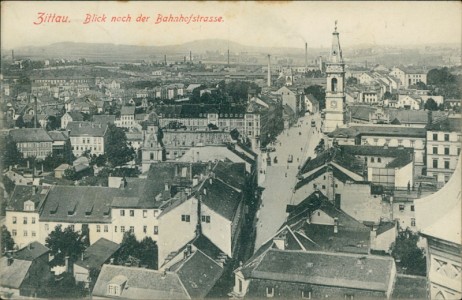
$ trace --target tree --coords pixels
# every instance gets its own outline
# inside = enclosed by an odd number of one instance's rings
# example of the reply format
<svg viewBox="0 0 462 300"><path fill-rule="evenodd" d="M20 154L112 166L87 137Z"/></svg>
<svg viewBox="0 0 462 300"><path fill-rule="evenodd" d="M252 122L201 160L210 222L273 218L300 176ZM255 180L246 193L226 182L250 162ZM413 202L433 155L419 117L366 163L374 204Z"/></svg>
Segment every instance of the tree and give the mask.
<svg viewBox="0 0 462 300"><path fill-rule="evenodd" d="M388 99L388 100L392 99L392 94L388 91L386 91L383 96L384 99Z"/></svg>
<svg viewBox="0 0 462 300"><path fill-rule="evenodd" d="M139 244L139 258L141 262L142 265L146 265L147 267L148 268L153 269L157 269L158 267L157 261L158 259L158 249L157 242L153 241L151 237L145 237Z"/></svg>
<svg viewBox="0 0 462 300"><path fill-rule="evenodd" d="M78 180L78 176L75 170L76 169L72 167L65 170L63 175L65 179L71 180L73 181Z"/></svg>
<svg viewBox="0 0 462 300"><path fill-rule="evenodd" d="M61 225L57 225L55 229L49 235L46 239L46 246L50 249L50 253L55 257L50 263L51 266L64 265L66 257L69 257L69 263L72 263L78 260L81 254L85 250L85 246L82 235L80 233L73 231L71 227L66 227L63 231Z"/></svg>
<svg viewBox="0 0 462 300"><path fill-rule="evenodd" d="M430 70L427 74L427 80L428 84L433 85L438 85L457 82L456 81L456 79L455 75L451 74L448 68L444 67L445 68L438 69L434 69Z"/></svg>
<svg viewBox="0 0 462 300"><path fill-rule="evenodd" d="M59 129L61 125L61 118L59 117L53 116L49 116L48 119L47 126L46 124L46 129L49 131Z"/></svg>
<svg viewBox="0 0 462 300"><path fill-rule="evenodd" d="M25 126L25 123L22 115L19 115L15 122L15 127L22 128L26 127Z"/></svg>
<svg viewBox="0 0 462 300"><path fill-rule="evenodd" d="M121 245L119 249L116 253L114 259L115 263L121 265L128 263L134 260L139 262L141 265L145 265L149 268L153 269L157 269L158 249L156 242L149 237L145 237L141 242L137 242L136 238L132 232L125 232Z"/></svg>
<svg viewBox="0 0 462 300"><path fill-rule="evenodd" d="M324 109L325 107L325 90L322 86L316 85L312 85L304 89L304 91L305 95L312 94L319 102L320 109Z"/></svg>
<svg viewBox="0 0 462 300"><path fill-rule="evenodd" d="M23 157L23 155L19 150L16 143L14 142L12 138L8 135L5 139L4 145L2 146L3 154L2 152L3 162L3 167L6 168L17 164L21 164L24 162Z"/></svg>
<svg viewBox="0 0 462 300"><path fill-rule="evenodd" d="M112 124L110 124L108 128L107 144L106 149L106 153L108 160L108 162L112 164L112 166L119 166L124 164L134 159L135 155L133 148L128 147L126 135L122 128L119 128Z"/></svg>
<svg viewBox="0 0 462 300"><path fill-rule="evenodd" d="M424 109L434 111L438 110L438 105L434 99L433 98L429 98L429 100L428 98L424 105Z"/></svg>
<svg viewBox="0 0 462 300"><path fill-rule="evenodd" d="M4 255L6 250L7 251L12 250L15 244L15 243L10 233L5 225L4 224L1 228L1 251L2 255Z"/></svg>
<svg viewBox="0 0 462 300"><path fill-rule="evenodd" d="M419 239L419 235L412 232L408 227L406 230L399 232L398 236L396 240L391 246L391 254L395 259L398 265L405 270L406 273L414 275L426 275L426 260L425 255L423 250L416 245Z"/></svg>
<svg viewBox="0 0 462 300"><path fill-rule="evenodd" d="M240 135L239 131L235 128L232 130L231 130L230 134L232 139L236 141L238 141L240 136Z"/></svg>

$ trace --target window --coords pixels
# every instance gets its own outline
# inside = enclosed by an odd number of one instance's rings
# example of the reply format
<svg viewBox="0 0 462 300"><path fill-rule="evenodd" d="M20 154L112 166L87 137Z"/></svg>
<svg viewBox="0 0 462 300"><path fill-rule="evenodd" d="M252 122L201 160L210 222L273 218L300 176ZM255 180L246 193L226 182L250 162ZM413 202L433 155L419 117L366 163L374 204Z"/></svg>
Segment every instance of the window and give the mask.
<svg viewBox="0 0 462 300"><path fill-rule="evenodd" d="M114 232L117 232L117 226L114 226Z"/></svg>
<svg viewBox="0 0 462 300"><path fill-rule="evenodd" d="M414 227L416 226L415 218L411 218L411 226Z"/></svg>
<svg viewBox="0 0 462 300"><path fill-rule="evenodd" d="M240 279L238 279L238 284L239 292L242 292L242 280Z"/></svg>
<svg viewBox="0 0 462 300"><path fill-rule="evenodd" d="M99 232L101 231L101 226L99 225L96 226L96 231Z"/></svg>
<svg viewBox="0 0 462 300"><path fill-rule="evenodd" d="M457 154L459 157L461 150L460 148L457 148Z"/></svg>
<svg viewBox="0 0 462 300"><path fill-rule="evenodd" d="M377 158L377 162L380 163L381 163L381 158L379 158L381 157Z"/></svg>
<svg viewBox="0 0 462 300"><path fill-rule="evenodd" d="M147 226L143 226L143 233L147 233Z"/></svg>
<svg viewBox="0 0 462 300"><path fill-rule="evenodd" d="M449 175L445 175L444 177L444 181L446 184L449 180L450 176Z"/></svg>
<svg viewBox="0 0 462 300"><path fill-rule="evenodd" d="M266 296L269 297L273 297L274 295L274 288L272 287L267 287L266 290Z"/></svg>
<svg viewBox="0 0 462 300"><path fill-rule="evenodd" d="M27 218L28 217L24 217L23 220L23 224L27 224L28 223Z"/></svg>
<svg viewBox="0 0 462 300"><path fill-rule="evenodd" d="M125 210L120 210L120 216L125 216Z"/></svg>
<svg viewBox="0 0 462 300"><path fill-rule="evenodd" d="M313 184L313 188L316 189L317 187L317 185L315 184Z"/></svg>
<svg viewBox="0 0 462 300"><path fill-rule="evenodd" d="M414 205L411 205L410 208L411 211L414 211L415 210Z"/></svg>
<svg viewBox="0 0 462 300"><path fill-rule="evenodd" d="M322 185L322 189L326 189L326 186L324 185Z"/></svg>
<svg viewBox="0 0 462 300"><path fill-rule="evenodd" d="M147 216L147 210L143 210L143 218L146 218Z"/></svg>
<svg viewBox="0 0 462 300"><path fill-rule="evenodd" d="M69 226L72 231L75 231L75 225L71 225Z"/></svg>
<svg viewBox="0 0 462 300"><path fill-rule="evenodd" d="M202 222L209 223L210 223L210 216L202 216Z"/></svg>
<svg viewBox="0 0 462 300"><path fill-rule="evenodd" d="M104 225L104 232L108 232L108 225Z"/></svg>
<svg viewBox="0 0 462 300"><path fill-rule="evenodd" d="M154 217L157 217L158 215L158 210L154 210Z"/></svg>
<svg viewBox="0 0 462 300"><path fill-rule="evenodd" d="M154 153L150 153L150 160L154 160ZM152 146L151 145L151 147L152 147Z"/></svg>
<svg viewBox="0 0 462 300"><path fill-rule="evenodd" d="M433 162L432 166L433 164L433 168L438 168L438 161L439 160L435 159L434 158Z"/></svg>
<svg viewBox="0 0 462 300"><path fill-rule="evenodd" d="M402 211L400 212L404 211L405 207L403 204L400 204L399 207L399 211Z"/></svg>
<svg viewBox="0 0 462 300"><path fill-rule="evenodd" d="M25 238L26 236L27 238L28 234L27 229L26 231L25 229L23 234Z"/></svg>
<svg viewBox="0 0 462 300"><path fill-rule="evenodd" d="M158 232L158 226L154 226L154 235L158 235L159 230Z"/></svg>
<svg viewBox="0 0 462 300"><path fill-rule="evenodd" d="M353 300L354 299L354 295L352 294L345 294L344 299L347 300Z"/></svg>
<svg viewBox="0 0 462 300"><path fill-rule="evenodd" d="M31 222L33 224L35 224L36 219L34 218L36 217L32 217Z"/></svg>
<svg viewBox="0 0 462 300"><path fill-rule="evenodd" d="M49 224L45 224L45 230L48 231L49 229Z"/></svg>
<svg viewBox="0 0 462 300"><path fill-rule="evenodd" d="M17 231L18 230L14 229L12 231L12 236L16 236L17 235Z"/></svg>
<svg viewBox="0 0 462 300"><path fill-rule="evenodd" d="M375 158L373 157L371 157L370 160L372 163L375 162Z"/></svg>
<svg viewBox="0 0 462 300"><path fill-rule="evenodd" d="M124 233L125 231L125 226L121 226L121 232Z"/></svg>
<svg viewBox="0 0 462 300"><path fill-rule="evenodd" d="M331 91L336 92L337 90L337 82L338 84L337 78L333 78L331 81Z"/></svg>
<svg viewBox="0 0 462 300"><path fill-rule="evenodd" d="M444 167L445 169L449 169L450 167L450 162L448 161L444 161Z"/></svg>
<svg viewBox="0 0 462 300"><path fill-rule="evenodd" d="M444 134L444 141L449 141L449 134Z"/></svg>
<svg viewBox="0 0 462 300"><path fill-rule="evenodd" d="M438 154L438 147L433 147L433 149L432 153L434 154Z"/></svg>
<svg viewBox="0 0 462 300"><path fill-rule="evenodd" d="M181 217L181 221L186 222L190 222L190 215L182 215Z"/></svg>
<svg viewBox="0 0 462 300"><path fill-rule="evenodd" d="M130 216L133 217L134 217L134 210L130 210Z"/></svg>
<svg viewBox="0 0 462 300"><path fill-rule="evenodd" d="M311 299L312 295L312 291L310 290L304 290L300 293L303 295L301 295L303 299Z"/></svg>
<svg viewBox="0 0 462 300"><path fill-rule="evenodd" d="M130 226L130 232L133 233L134 233L134 226Z"/></svg>
<svg viewBox="0 0 462 300"><path fill-rule="evenodd" d="M17 218L16 217L12 217L12 223L15 224L17 223Z"/></svg>
<svg viewBox="0 0 462 300"><path fill-rule="evenodd" d="M31 232L32 237L36 237L36 232L34 231Z"/></svg>
<svg viewBox="0 0 462 300"><path fill-rule="evenodd" d="M108 287L108 294L113 295L119 295L119 286L114 284L109 284Z"/></svg>
<svg viewBox="0 0 462 300"><path fill-rule="evenodd" d="M449 147L445 147L444 149L444 153L445 155L449 155L450 154L449 149Z"/></svg>

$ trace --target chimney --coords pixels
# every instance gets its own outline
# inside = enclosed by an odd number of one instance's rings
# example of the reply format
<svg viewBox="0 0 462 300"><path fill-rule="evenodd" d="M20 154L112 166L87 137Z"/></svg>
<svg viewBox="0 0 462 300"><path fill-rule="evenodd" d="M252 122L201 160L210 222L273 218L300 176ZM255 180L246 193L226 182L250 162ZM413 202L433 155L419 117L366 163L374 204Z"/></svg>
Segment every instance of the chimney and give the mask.
<svg viewBox="0 0 462 300"><path fill-rule="evenodd" d="M12 50L12 59L14 62L15 57L14 59L14 50Z"/></svg>
<svg viewBox="0 0 462 300"><path fill-rule="evenodd" d="M209 179L209 184L213 184L213 180L211 176Z"/></svg>
<svg viewBox="0 0 462 300"><path fill-rule="evenodd" d="M186 56L184 56L184 63L186 63Z"/></svg>
<svg viewBox="0 0 462 300"><path fill-rule="evenodd" d="M307 68L308 64L307 48L307 43L305 43L305 68Z"/></svg>
<svg viewBox="0 0 462 300"><path fill-rule="evenodd" d="M169 185L166 181L165 186L165 191L169 191Z"/></svg>
<svg viewBox="0 0 462 300"><path fill-rule="evenodd" d="M65 259L65 272L69 272L69 256L66 256Z"/></svg>
<svg viewBox="0 0 462 300"><path fill-rule="evenodd" d="M334 233L338 233L338 218L334 218Z"/></svg>
<svg viewBox="0 0 462 300"><path fill-rule="evenodd" d="M13 257L8 257L7 262L7 266L11 266L14 260Z"/></svg>
<svg viewBox="0 0 462 300"><path fill-rule="evenodd" d="M267 86L270 87L271 87L271 63L270 56L268 53L268 63L267 78Z"/></svg>
<svg viewBox="0 0 462 300"><path fill-rule="evenodd" d="M28 249L31 250L33 249L32 243L29 243L28 245Z"/></svg>
<svg viewBox="0 0 462 300"><path fill-rule="evenodd" d="M85 256L83 251L81 254L81 260L83 261Z"/></svg>

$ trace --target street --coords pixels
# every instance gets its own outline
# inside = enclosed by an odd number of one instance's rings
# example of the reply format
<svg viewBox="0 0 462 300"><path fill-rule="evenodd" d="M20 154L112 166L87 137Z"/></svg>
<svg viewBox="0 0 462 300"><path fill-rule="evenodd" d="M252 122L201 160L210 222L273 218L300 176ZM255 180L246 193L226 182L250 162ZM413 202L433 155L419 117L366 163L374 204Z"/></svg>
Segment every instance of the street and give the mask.
<svg viewBox="0 0 462 300"><path fill-rule="evenodd" d="M260 166L259 183L264 189L262 196L260 209L257 213L257 232L255 246L255 251L273 235L274 235L284 222L286 217L286 205L290 203L294 187L297 180L296 176L300 168L309 156L314 157L314 149L322 137L322 133L318 132L321 122L320 114L316 114L312 116L307 115L299 119L297 123L290 128L283 131L278 137L276 142L271 146L275 148L275 152L262 153L259 163ZM266 160L268 154L271 159L271 165L267 166ZM316 123L316 127L310 127L313 119ZM290 154L292 157L292 162L288 162ZM273 162L276 157L278 162Z"/></svg>

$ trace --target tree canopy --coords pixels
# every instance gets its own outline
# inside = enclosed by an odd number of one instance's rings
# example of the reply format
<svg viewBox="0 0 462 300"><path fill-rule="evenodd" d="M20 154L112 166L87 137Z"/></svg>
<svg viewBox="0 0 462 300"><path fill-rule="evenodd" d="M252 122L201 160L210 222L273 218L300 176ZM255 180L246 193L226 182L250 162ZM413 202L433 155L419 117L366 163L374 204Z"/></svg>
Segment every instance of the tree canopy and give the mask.
<svg viewBox="0 0 462 300"><path fill-rule="evenodd" d="M157 269L158 249L156 242L149 237L145 237L141 242L137 241L136 238L132 232L126 232L122 242L120 248L115 255L115 263L120 265L133 262L133 260L139 261L139 265L145 265L149 268L153 269Z"/></svg>
<svg viewBox="0 0 462 300"><path fill-rule="evenodd" d="M424 109L434 111L438 110L438 105L434 99L433 98L429 98L429 100L428 98L424 105Z"/></svg>
<svg viewBox="0 0 462 300"><path fill-rule="evenodd" d="M400 232L397 237L395 242L391 245L391 253L397 262L398 266L400 266L407 274L418 275L426 276L426 260L425 255L423 250L416 245L419 239L419 235L413 232L409 229L405 230Z"/></svg>
<svg viewBox="0 0 462 300"><path fill-rule="evenodd" d="M68 256L70 262L74 262L78 260L81 254L85 249L84 236L79 233L74 231L71 227L67 227L63 230L61 225L58 225L49 235L46 239L46 246L50 249L50 253L55 257L50 263L51 266L64 265L65 261L65 257Z"/></svg>
<svg viewBox="0 0 462 300"><path fill-rule="evenodd" d="M312 85L304 89L304 92L306 95L311 94L319 101L319 107L320 109L324 109L325 107L325 97L326 95L325 90L322 86L318 85Z"/></svg>
<svg viewBox="0 0 462 300"><path fill-rule="evenodd" d="M108 128L108 134L106 148L105 150L108 161L113 166L119 166L124 164L134 159L135 155L133 148L128 147L126 135L123 129L110 124Z"/></svg>
<svg viewBox="0 0 462 300"><path fill-rule="evenodd" d="M1 228L1 251L2 255L4 255L6 250L7 251L12 250L15 244L15 243L10 233L5 225L4 224Z"/></svg>
<svg viewBox="0 0 462 300"><path fill-rule="evenodd" d="M2 163L4 168L8 168L10 166L17 164L21 164L24 162L23 155L19 150L16 143L12 139L9 135L4 139L4 143L1 143L2 155L1 155L3 159Z"/></svg>

